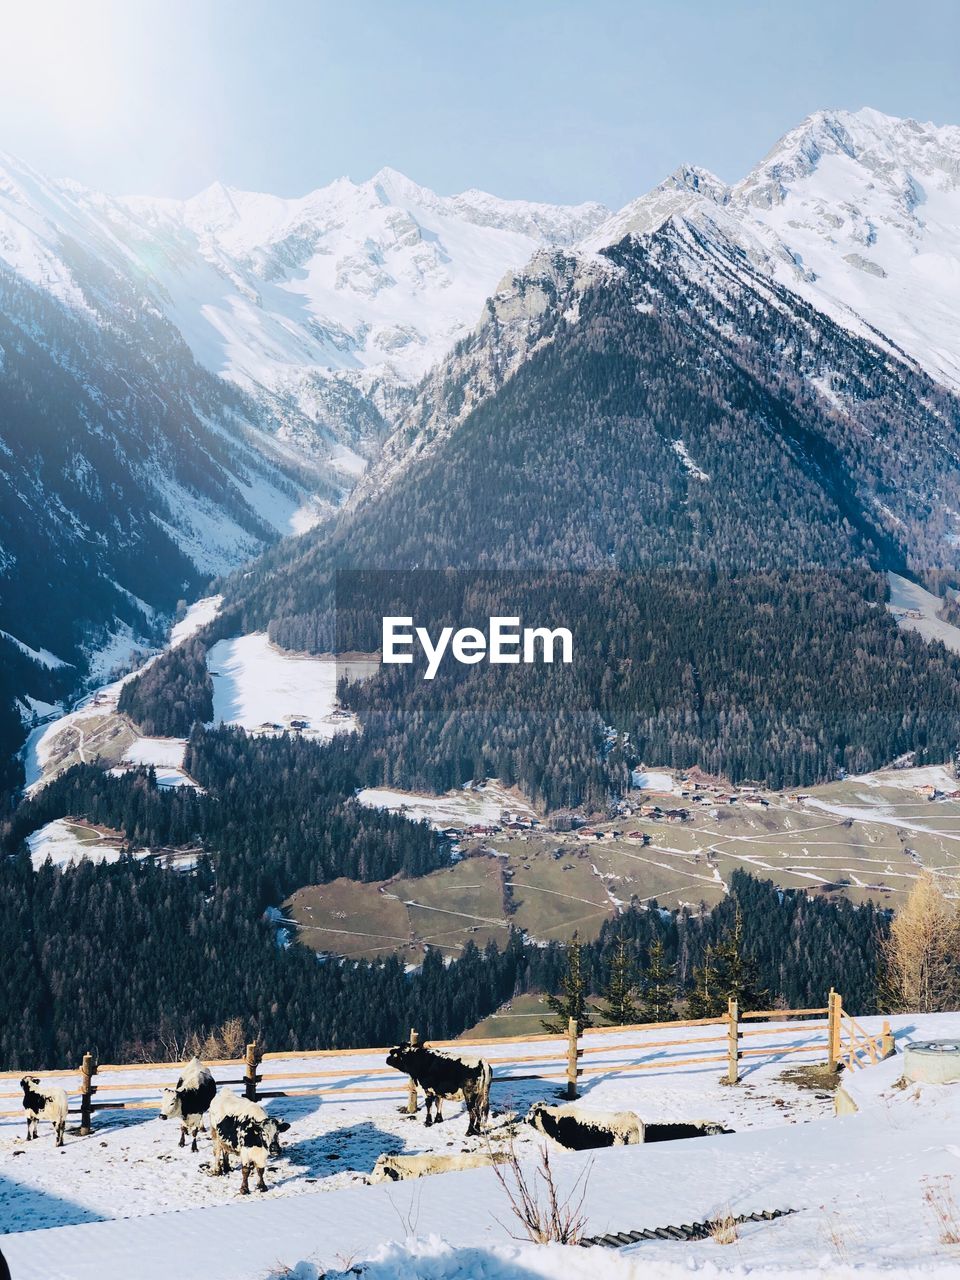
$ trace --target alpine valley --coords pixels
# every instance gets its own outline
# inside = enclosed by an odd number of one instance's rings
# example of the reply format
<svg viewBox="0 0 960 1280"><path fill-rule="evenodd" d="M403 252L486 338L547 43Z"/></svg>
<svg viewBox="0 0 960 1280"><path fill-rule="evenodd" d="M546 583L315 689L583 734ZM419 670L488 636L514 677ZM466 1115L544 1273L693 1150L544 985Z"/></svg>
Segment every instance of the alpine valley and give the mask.
<svg viewBox="0 0 960 1280"><path fill-rule="evenodd" d="M899 896L925 865L960 869L939 814L902 820L900 794L953 793L960 702L960 130L862 111L813 114L734 186L688 165L620 211L433 193L391 170L289 200L215 186L189 201L110 197L44 178L9 158L0 170L0 729L11 931L30 918L29 943L0 981L0 1014L36 968L59 1012L12 1028L5 1058L60 1063L83 1049L69 991L105 1007L103 1053L152 1052L159 1037L239 1017L276 1047L382 1042L412 1024L457 1035L514 993L556 987L559 943L582 929L597 986L610 967L616 917L646 958L661 943L680 995L740 909L770 997L816 1004L830 963L842 961L865 1013L877 1006L875 945ZM579 660L566 667L444 667L428 682L412 667L377 668L380 617L412 614L431 631L521 613L525 624L570 626ZM129 970L118 959L168 925L179 941ZM80 939L95 917L105 950L92 959ZM317 966L309 949L369 963ZM802 954L778 961L803 920ZM422 965L420 985L404 982L405 962ZM395 1020L376 1011L386 983Z"/></svg>

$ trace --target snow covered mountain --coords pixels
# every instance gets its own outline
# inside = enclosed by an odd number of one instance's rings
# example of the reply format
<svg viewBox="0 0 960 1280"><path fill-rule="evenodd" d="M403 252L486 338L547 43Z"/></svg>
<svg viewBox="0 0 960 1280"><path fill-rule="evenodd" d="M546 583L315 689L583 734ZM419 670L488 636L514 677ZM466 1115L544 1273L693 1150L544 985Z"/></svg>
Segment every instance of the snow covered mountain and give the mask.
<svg viewBox="0 0 960 1280"><path fill-rule="evenodd" d="M0 155L0 627L16 639L0 642L5 665L0 702L29 711L58 697L87 674L99 674L152 631L156 619L214 575L234 569L283 534L301 532L340 502L376 451L407 388L462 335L506 269L523 263L541 243L572 243L605 219L599 204L572 209L495 198L478 191L442 198L388 169L359 186L345 179L294 201L214 186L188 201L113 198L65 181L51 181L12 157ZM57 668L32 662L30 650L57 655ZM5 722L0 738L17 736Z"/></svg>
<svg viewBox="0 0 960 1280"><path fill-rule="evenodd" d="M444 198L385 168L360 185L344 178L294 200L237 190L218 183L188 201L133 198L114 200L73 189L73 198L89 215L101 219L137 262L147 265L157 302L204 367L237 383L279 420L280 433L312 454L323 449L322 433L328 431L342 447L333 451L333 462L349 473L362 469L364 458L373 455L399 396L449 350L472 323L482 303L508 269L521 265L540 244L571 244L603 221L608 211L596 203L572 208L500 199L476 190Z"/></svg>
<svg viewBox="0 0 960 1280"><path fill-rule="evenodd" d="M726 215L722 225L771 276L844 326L876 340L881 335L946 386L960 386L960 127L919 123L865 110L817 112L783 137L754 171L730 188L704 170L681 168L658 188L619 211L585 240L583 248L596 249L615 243L626 234L647 235L672 217L696 220L710 206Z"/></svg>
<svg viewBox="0 0 960 1280"><path fill-rule="evenodd" d="M960 128L901 120L866 108L857 112L817 112L782 138L758 166L732 187L702 167L683 165L658 186L616 212L565 253L541 250L521 269L505 277L468 339L429 375L395 433L386 441L378 465L363 478L349 500L353 508L391 483L420 453L434 451L449 432L554 336L556 319L575 317L583 291L617 275L611 250L627 236L648 247L659 232L689 249L685 269L708 291L728 291L731 268L746 291L763 293L763 280L784 290L851 333L955 392L960 389ZM819 367L813 380L829 400L831 374L842 380L845 370ZM452 399L443 392L452 383L458 388Z"/></svg>

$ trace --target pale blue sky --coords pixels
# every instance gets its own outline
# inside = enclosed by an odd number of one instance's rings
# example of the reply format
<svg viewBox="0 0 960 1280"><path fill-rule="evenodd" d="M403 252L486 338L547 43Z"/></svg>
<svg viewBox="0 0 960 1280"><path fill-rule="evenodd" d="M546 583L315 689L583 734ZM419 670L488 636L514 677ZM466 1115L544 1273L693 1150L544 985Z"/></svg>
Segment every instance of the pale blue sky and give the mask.
<svg viewBox="0 0 960 1280"><path fill-rule="evenodd" d="M236 186L298 195L343 174L362 180L387 163L445 194L475 185L505 196L564 201L598 199L617 207L657 182L681 162L701 163L729 181L742 176L783 132L816 108L873 106L890 113L960 125L960 4L953 0L773 0L745 3L699 0L442 0L359 0L339 4L311 0L4 0L0 28L0 145L45 171L110 191L188 196L217 178Z"/></svg>

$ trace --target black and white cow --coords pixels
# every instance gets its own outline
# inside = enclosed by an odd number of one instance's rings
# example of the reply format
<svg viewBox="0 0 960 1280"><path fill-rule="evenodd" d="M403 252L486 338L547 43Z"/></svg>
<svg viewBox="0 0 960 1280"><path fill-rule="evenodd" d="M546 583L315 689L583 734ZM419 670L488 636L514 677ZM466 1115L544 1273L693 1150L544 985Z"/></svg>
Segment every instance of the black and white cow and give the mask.
<svg viewBox="0 0 960 1280"><path fill-rule="evenodd" d="M180 1118L181 1128L179 1146L184 1148L186 1135L192 1134L191 1152L197 1152L197 1134L203 1130L203 1119L218 1091L213 1075L195 1056L184 1068L174 1088L164 1088L160 1112L160 1119Z"/></svg>
<svg viewBox="0 0 960 1280"><path fill-rule="evenodd" d="M51 1086L43 1086L38 1076L24 1076L20 1082L23 1093L23 1104L27 1118L27 1140L37 1139L39 1119L48 1120L52 1122L56 1138L56 1147L64 1146L63 1142L68 1113L68 1096L63 1089Z"/></svg>
<svg viewBox="0 0 960 1280"><path fill-rule="evenodd" d="M617 1112L595 1111L580 1104L554 1106L538 1102L530 1110L526 1118L529 1124L564 1148L578 1151L613 1146L640 1144L644 1141L644 1125L633 1112Z"/></svg>
<svg viewBox="0 0 960 1280"><path fill-rule="evenodd" d="M248 1180L251 1168L257 1169L258 1191L266 1191L264 1175L269 1155L279 1153L279 1134L290 1129L289 1123L268 1115L261 1106L229 1092L225 1092L217 1096L210 1109L211 1134L213 1145L213 1174L218 1176L230 1172L230 1154L237 1156L241 1169L241 1194L249 1194Z"/></svg>
<svg viewBox="0 0 960 1280"><path fill-rule="evenodd" d="M434 1122L431 1110L435 1107L437 1123L442 1123L442 1100L462 1098L467 1108L469 1116L467 1136L480 1134L482 1124L489 1116L492 1069L484 1059L452 1057L431 1050L425 1046L412 1046L406 1041L391 1050L386 1060L388 1065L410 1076L424 1092L426 1101L426 1127Z"/></svg>

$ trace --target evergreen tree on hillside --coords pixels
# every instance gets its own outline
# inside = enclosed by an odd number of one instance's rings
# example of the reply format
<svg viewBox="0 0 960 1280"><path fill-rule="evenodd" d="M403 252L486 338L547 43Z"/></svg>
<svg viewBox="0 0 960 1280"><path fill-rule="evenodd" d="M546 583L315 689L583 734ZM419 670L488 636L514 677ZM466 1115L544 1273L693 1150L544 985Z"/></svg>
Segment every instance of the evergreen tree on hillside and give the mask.
<svg viewBox="0 0 960 1280"><path fill-rule="evenodd" d="M548 994L547 1003L555 1018L541 1020L545 1031L555 1034L566 1034L570 1018L576 1019L578 1035L593 1024L587 1006L588 987L584 967L583 949L576 931L568 947L565 970L561 978L559 994Z"/></svg>
<svg viewBox="0 0 960 1280"><path fill-rule="evenodd" d="M713 957L716 976L716 988L723 1005L717 1012L725 1012L727 999L737 1000L740 1013L763 1008L768 999L768 994L761 986L758 964L752 955L747 954L744 945L743 914L737 901L733 926L729 929L716 948Z"/></svg>
<svg viewBox="0 0 960 1280"><path fill-rule="evenodd" d="M686 1013L688 1018L697 1019L717 1017L726 1011L726 998L720 986L716 958L716 949L709 942L704 949L704 956L702 964L694 969L693 983L686 1002Z"/></svg>
<svg viewBox="0 0 960 1280"><path fill-rule="evenodd" d="M659 1022L671 1020L674 1016L674 1002L676 995L676 965L667 963L663 941L657 938L649 947L649 961L645 977L640 1007L640 1020L648 1022Z"/></svg>
<svg viewBox="0 0 960 1280"><path fill-rule="evenodd" d="M599 1009L603 1017L610 1025L624 1026L640 1020L636 1000L636 983L634 959L628 947L626 939L622 931L618 937L612 958L607 982L603 992L604 1000Z"/></svg>

